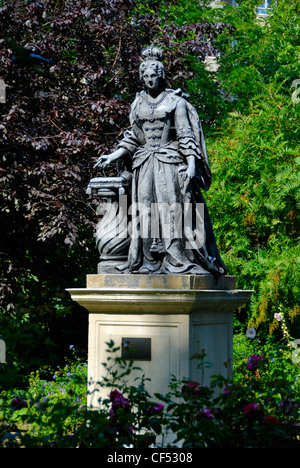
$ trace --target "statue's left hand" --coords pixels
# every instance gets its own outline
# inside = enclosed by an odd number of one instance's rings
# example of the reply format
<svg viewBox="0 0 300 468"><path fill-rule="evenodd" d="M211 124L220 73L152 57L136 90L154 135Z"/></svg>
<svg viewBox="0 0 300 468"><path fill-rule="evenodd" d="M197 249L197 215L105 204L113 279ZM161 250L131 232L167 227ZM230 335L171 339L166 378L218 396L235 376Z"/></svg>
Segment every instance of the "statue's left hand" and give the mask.
<svg viewBox="0 0 300 468"><path fill-rule="evenodd" d="M190 180L195 177L196 172L194 164L193 166L188 166L188 168L186 170L185 175L185 179L189 178L188 179Z"/></svg>
<svg viewBox="0 0 300 468"><path fill-rule="evenodd" d="M184 181L183 186L183 193L185 194L187 192L189 184L190 184L191 180L195 177L196 173L196 171L195 164L191 163L192 164L188 164L188 166L186 170L185 171L183 178Z"/></svg>

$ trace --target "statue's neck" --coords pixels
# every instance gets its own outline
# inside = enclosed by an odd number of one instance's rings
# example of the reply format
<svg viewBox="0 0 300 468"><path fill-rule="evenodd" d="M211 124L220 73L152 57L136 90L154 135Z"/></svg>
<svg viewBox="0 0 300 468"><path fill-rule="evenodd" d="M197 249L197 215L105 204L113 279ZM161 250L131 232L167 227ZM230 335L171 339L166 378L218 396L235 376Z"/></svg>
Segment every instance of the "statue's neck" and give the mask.
<svg viewBox="0 0 300 468"><path fill-rule="evenodd" d="M149 90L148 88L147 93L147 94L150 99L150 100L154 100L155 101L164 91L163 89L159 88L160 89L153 90Z"/></svg>
<svg viewBox="0 0 300 468"><path fill-rule="evenodd" d="M158 87L154 89L150 89L146 87L146 91L148 95L155 99L157 97L164 91L164 87L163 87L159 85Z"/></svg>

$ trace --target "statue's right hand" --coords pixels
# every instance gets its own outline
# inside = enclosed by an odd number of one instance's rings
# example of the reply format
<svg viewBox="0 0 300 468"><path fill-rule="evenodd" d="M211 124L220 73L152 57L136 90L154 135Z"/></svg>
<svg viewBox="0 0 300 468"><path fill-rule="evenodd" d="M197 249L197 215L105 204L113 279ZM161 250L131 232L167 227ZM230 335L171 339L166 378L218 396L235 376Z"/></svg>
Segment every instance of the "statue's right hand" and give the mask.
<svg viewBox="0 0 300 468"><path fill-rule="evenodd" d="M110 164L111 162L111 155L104 155L100 156L97 162L94 166L94 168L98 167L99 166L100 168L104 168Z"/></svg>

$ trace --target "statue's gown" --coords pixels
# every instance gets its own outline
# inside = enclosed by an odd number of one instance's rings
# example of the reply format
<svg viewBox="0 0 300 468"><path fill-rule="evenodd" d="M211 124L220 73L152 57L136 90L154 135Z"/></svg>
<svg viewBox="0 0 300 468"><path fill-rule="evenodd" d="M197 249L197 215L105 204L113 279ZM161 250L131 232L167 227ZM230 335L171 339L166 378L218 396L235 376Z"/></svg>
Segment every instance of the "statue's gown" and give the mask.
<svg viewBox="0 0 300 468"><path fill-rule="evenodd" d="M138 94L132 105L130 117L131 130L125 132L124 137L118 146L126 149L131 158L133 176L132 181L131 232L131 241L127 263L121 266L119 270L140 273L193 274L226 274L226 267L220 257L208 212L201 190L208 190L211 180L211 176L202 129L195 109L177 92L168 88L156 105L149 103L146 91ZM187 187L184 178L188 156L194 156L196 160L197 175Z"/></svg>

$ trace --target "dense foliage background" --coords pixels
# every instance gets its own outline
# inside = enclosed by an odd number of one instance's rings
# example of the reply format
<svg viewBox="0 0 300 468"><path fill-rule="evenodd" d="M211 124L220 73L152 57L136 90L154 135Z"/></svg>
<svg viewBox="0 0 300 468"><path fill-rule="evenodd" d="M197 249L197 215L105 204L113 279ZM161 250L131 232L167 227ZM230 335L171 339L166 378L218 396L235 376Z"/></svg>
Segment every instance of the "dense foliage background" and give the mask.
<svg viewBox="0 0 300 468"><path fill-rule="evenodd" d="M7 103L0 103L1 115L0 129L1 231L0 334L7 347L7 364L1 368L1 383L5 388L25 383L29 372L35 369L46 372L50 364L62 362L72 342L83 356L87 350L87 313L71 301L64 288L85 285L85 274L96 272L97 254L94 244L95 204L84 194L89 181L96 173L92 168L99 154L112 150L127 127L130 104L141 85L137 79L141 48L153 42L160 44L165 52L165 62L170 87L180 87L190 94L190 100L198 109L205 131L214 183L206 196L221 252L230 273L237 276L238 287L256 290L252 302L236 314L236 328L245 329L250 325L281 338L281 332L273 313L281 311L292 334L299 338L299 221L297 215L299 204L299 104L296 81L299 77L299 2L281 3L262 21L255 20L255 0L240 0L238 10L225 5L222 9L210 9L207 1L177 0L164 1L150 0L5 1L0 0L0 76L6 83ZM45 65L43 74L27 64L22 67L10 62L15 53L7 37L54 62ZM218 72L209 72L203 63L208 55L218 55ZM123 168L119 165L105 171L105 175L116 174Z"/></svg>

